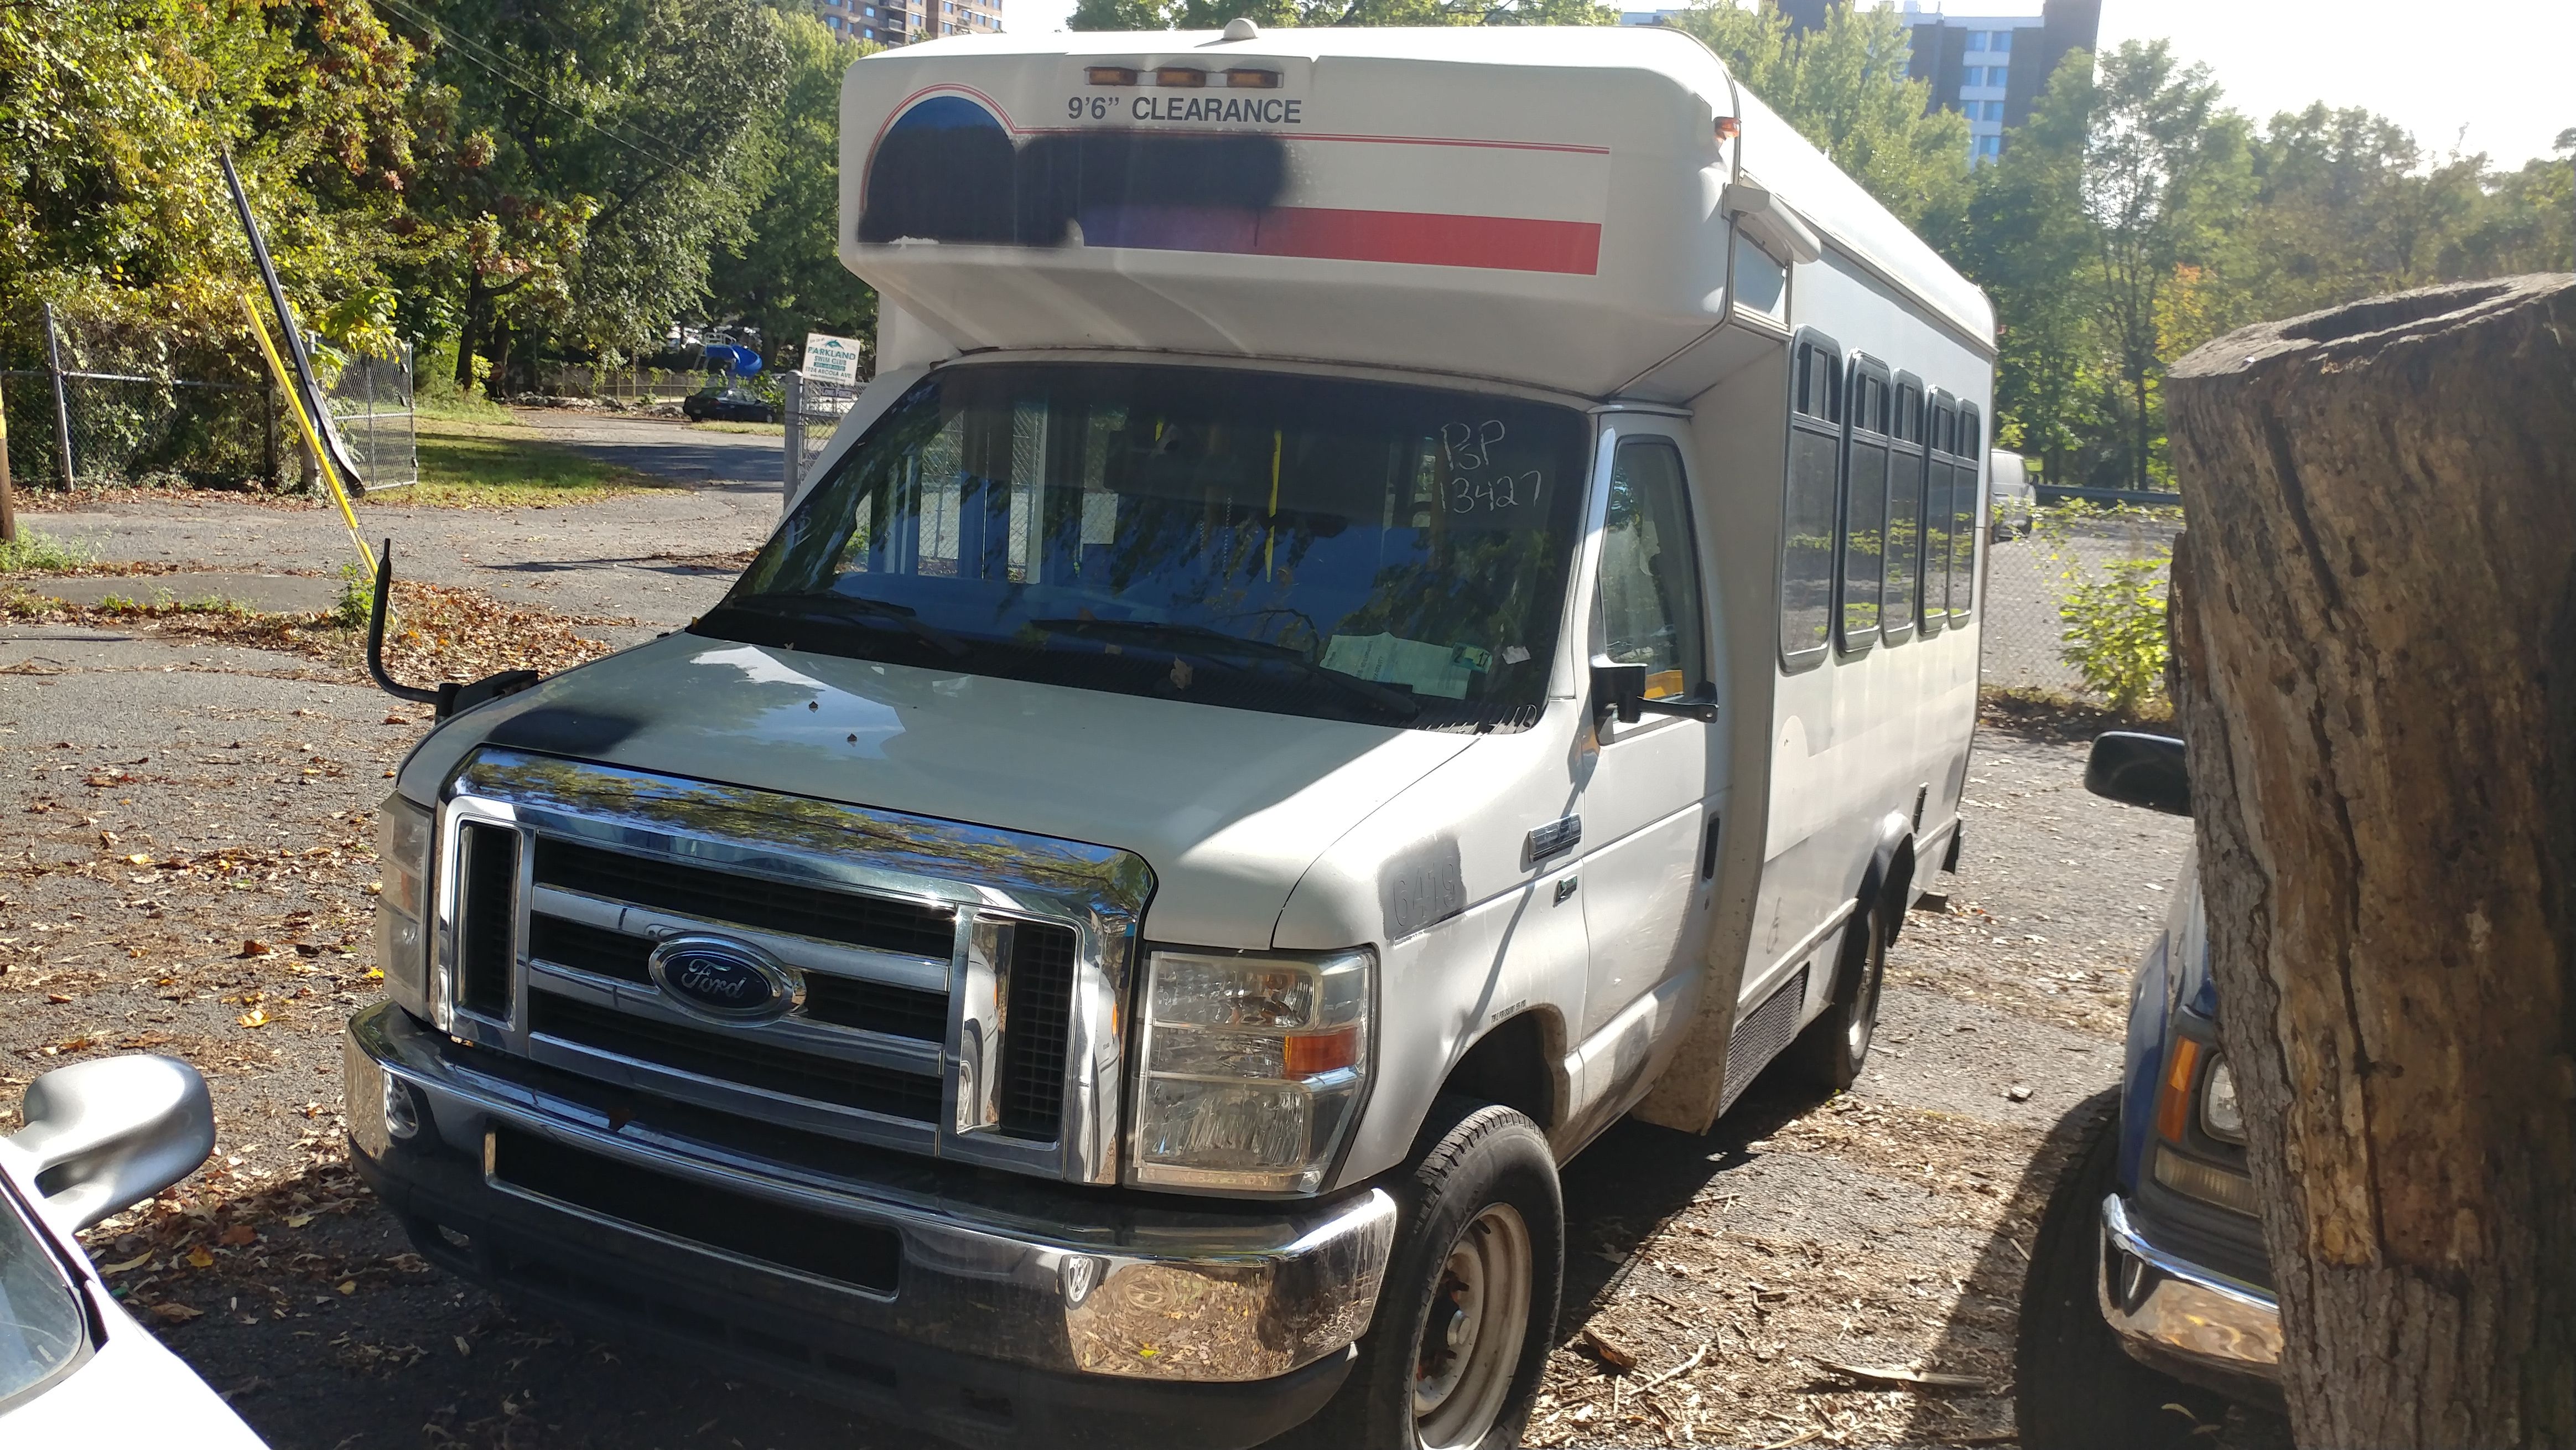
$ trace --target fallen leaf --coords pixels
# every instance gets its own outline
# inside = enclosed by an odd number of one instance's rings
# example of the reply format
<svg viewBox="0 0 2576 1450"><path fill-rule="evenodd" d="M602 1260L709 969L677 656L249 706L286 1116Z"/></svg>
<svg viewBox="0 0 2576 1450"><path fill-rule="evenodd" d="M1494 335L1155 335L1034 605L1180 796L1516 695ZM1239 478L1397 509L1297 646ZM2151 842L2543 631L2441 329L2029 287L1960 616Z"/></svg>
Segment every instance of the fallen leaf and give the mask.
<svg viewBox="0 0 2576 1450"><path fill-rule="evenodd" d="M192 1247L186 1257L188 1262L195 1268L205 1269L213 1267L214 1260L209 1250L204 1245L197 1245Z"/></svg>
<svg viewBox="0 0 2576 1450"><path fill-rule="evenodd" d="M253 939L245 939L237 955L242 958L255 958L271 954L275 950L266 943Z"/></svg>
<svg viewBox="0 0 2576 1450"><path fill-rule="evenodd" d="M383 723L389 725L406 725L412 722L406 717L396 715L387 715Z"/></svg>
<svg viewBox="0 0 2576 1450"><path fill-rule="evenodd" d="M472 1352L471 1347L467 1340L462 1335L453 1337L453 1341L460 1355L470 1357Z"/></svg>
<svg viewBox="0 0 2576 1450"><path fill-rule="evenodd" d="M175 1324L187 1322L203 1315L204 1311L177 1302L164 1302L150 1306L150 1312L164 1321Z"/></svg>
<svg viewBox="0 0 2576 1450"><path fill-rule="evenodd" d="M251 1225L238 1223L226 1228L218 1237L218 1243L225 1246L239 1246L251 1244L257 1240L258 1236L257 1230Z"/></svg>
<svg viewBox="0 0 2576 1450"><path fill-rule="evenodd" d="M152 865L152 857L147 853L133 853L124 858L128 863L140 866Z"/></svg>
<svg viewBox="0 0 2576 1450"><path fill-rule="evenodd" d="M356 1287L354 1279L344 1281L337 1286L337 1292L346 1297L354 1294Z"/></svg>
<svg viewBox="0 0 2576 1450"><path fill-rule="evenodd" d="M284 1221L289 1229L299 1229L304 1227L312 1221L315 1215L311 1213L305 1213L288 1216Z"/></svg>
<svg viewBox="0 0 2576 1450"><path fill-rule="evenodd" d="M101 1266L101 1273L111 1275L128 1272L147 1264L153 1257L153 1253L148 1250L134 1258L114 1264Z"/></svg>
<svg viewBox="0 0 2576 1450"><path fill-rule="evenodd" d="M238 1024L245 1028L256 1028L266 1025L270 1020L263 1009L255 1008L237 1018Z"/></svg>
<svg viewBox="0 0 2576 1450"><path fill-rule="evenodd" d="M68 1004L74 1001L73 997L59 993L48 993L47 1002L54 1004Z"/></svg>

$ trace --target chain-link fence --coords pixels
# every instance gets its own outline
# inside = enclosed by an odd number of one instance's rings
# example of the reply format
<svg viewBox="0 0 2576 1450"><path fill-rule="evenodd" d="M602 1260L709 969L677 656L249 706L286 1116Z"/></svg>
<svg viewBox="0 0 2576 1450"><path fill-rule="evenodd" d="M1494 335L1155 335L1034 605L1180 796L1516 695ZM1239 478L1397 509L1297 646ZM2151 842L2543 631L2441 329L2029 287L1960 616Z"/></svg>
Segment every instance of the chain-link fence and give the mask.
<svg viewBox="0 0 2576 1450"><path fill-rule="evenodd" d="M229 349L127 323L59 315L19 353L45 359L47 367L0 370L0 398L5 400L8 456L13 485L25 489L173 484L279 489L292 486L304 470L304 447L282 397L250 348ZM379 359L321 348L333 418L371 486L401 486L418 480L409 347L399 357Z"/></svg>
<svg viewBox="0 0 2576 1450"><path fill-rule="evenodd" d="M782 395L784 498L793 498L807 474L854 403L864 383L844 384L814 379L793 371L780 375Z"/></svg>
<svg viewBox="0 0 2576 1450"><path fill-rule="evenodd" d="M325 392L334 421L369 491L409 487L418 482L417 416L414 409L415 389L414 348L405 342L395 357L348 356Z"/></svg>
<svg viewBox="0 0 2576 1450"><path fill-rule="evenodd" d="M641 367L615 368L569 365L544 369L537 376L537 391L545 396L588 399L637 405L676 401L698 391L717 375L700 370L675 370Z"/></svg>
<svg viewBox="0 0 2576 1450"><path fill-rule="evenodd" d="M1984 609L1981 676L1986 688L2038 689L2078 696L2087 692L2083 672L2066 658L2070 621L2064 613L2072 600L2081 612L2084 586L2104 583L2115 561L2167 559L2183 522L2178 508L2102 510L2078 504L2043 507L2035 513L2033 528L2008 540L1990 541ZM2162 599L2167 573L2158 568L2153 581L2154 597Z"/></svg>

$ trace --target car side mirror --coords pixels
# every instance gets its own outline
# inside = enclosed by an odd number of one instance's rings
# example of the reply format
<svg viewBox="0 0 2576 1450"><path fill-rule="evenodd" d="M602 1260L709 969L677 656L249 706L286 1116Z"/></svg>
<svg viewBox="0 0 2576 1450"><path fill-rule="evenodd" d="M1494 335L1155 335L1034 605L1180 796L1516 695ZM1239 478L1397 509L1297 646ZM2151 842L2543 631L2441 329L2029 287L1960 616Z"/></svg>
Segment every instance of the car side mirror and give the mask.
<svg viewBox="0 0 2576 1450"><path fill-rule="evenodd" d="M206 1160L215 1145L215 1126L209 1093L201 1076L188 1064L166 1056L138 1054L78 1063L37 1076L24 1093L22 1130L0 1141L0 1150L38 1197L44 1215L70 1233L88 1227L180 1181Z"/></svg>
<svg viewBox="0 0 2576 1450"><path fill-rule="evenodd" d="M2136 732L2110 732L2097 737L2090 750L2084 782L2089 792L2110 800L2177 815L2191 815L2190 785L2182 739Z"/></svg>
<svg viewBox="0 0 2576 1450"><path fill-rule="evenodd" d="M1679 716L1712 723L1719 715L1714 684L1705 684L1697 691L1687 696L1650 699L1646 695L1648 672L1645 665L1595 662L1590 669L1594 708L1598 713L1613 715L1623 724L1636 724L1646 712Z"/></svg>

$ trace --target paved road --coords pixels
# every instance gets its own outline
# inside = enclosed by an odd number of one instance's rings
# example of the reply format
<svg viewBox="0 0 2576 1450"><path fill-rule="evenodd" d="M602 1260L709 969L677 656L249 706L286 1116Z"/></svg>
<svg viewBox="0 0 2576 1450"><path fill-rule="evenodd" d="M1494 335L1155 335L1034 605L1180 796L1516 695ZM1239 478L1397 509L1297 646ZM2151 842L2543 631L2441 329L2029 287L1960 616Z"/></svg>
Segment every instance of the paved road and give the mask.
<svg viewBox="0 0 2576 1450"><path fill-rule="evenodd" d="M775 525L781 443L775 437L708 432L671 423L532 411L521 416L552 440L672 483L671 488L579 505L486 509L361 503L359 517L369 539L394 539L397 576L482 589L505 600L567 614L633 618L636 625L587 627L582 631L622 647L687 622L714 601L739 569L729 558L756 546ZM107 560L163 562L242 574L334 573L352 557L345 530L328 506L190 499L184 495L115 500L33 517L44 532L88 544ZM239 580L228 596L269 609L309 608L309 586ZM206 591L187 580L164 576L129 594L148 599L157 585L190 599Z"/></svg>

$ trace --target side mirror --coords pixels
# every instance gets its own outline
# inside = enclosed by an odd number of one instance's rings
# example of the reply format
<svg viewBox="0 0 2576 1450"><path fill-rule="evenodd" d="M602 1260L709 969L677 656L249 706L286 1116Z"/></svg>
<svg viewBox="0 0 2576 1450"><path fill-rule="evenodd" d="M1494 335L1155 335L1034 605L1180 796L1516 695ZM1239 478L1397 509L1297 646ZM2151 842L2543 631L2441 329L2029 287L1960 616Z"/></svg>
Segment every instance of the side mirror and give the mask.
<svg viewBox="0 0 2576 1450"><path fill-rule="evenodd" d="M1591 685L1595 711L1615 716L1621 723L1636 724L1646 712L1679 716L1712 723L1719 715L1714 684L1706 684L1689 696L1650 699L1646 696L1649 675L1645 665L1596 662L1591 666Z"/></svg>
<svg viewBox="0 0 2576 1450"><path fill-rule="evenodd" d="M28 1085L23 1102L24 1128L0 1142L0 1149L39 1198L44 1215L70 1233L85 1228L153 1195L191 1173L211 1154L215 1141L214 1118L206 1084L192 1067L171 1057L139 1054L80 1063L45 1073Z"/></svg>
<svg viewBox="0 0 2576 1450"><path fill-rule="evenodd" d="M2109 732L2095 738L2084 777L2087 790L2106 799L2186 817L2191 814L2190 787L2182 739L2135 732Z"/></svg>

